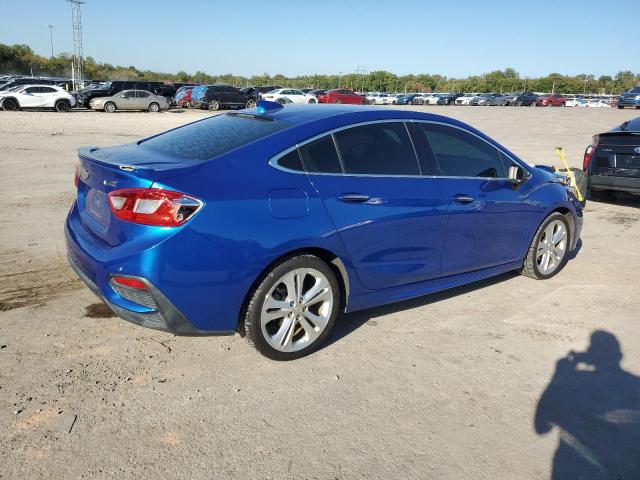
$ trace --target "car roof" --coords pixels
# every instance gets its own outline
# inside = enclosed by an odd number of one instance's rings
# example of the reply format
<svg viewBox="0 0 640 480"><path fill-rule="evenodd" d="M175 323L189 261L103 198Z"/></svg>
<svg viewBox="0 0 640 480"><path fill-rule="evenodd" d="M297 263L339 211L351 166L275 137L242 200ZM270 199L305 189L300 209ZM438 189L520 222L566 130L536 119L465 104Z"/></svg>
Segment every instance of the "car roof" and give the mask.
<svg viewBox="0 0 640 480"><path fill-rule="evenodd" d="M640 117L636 117L636 118L626 121L610 130L610 132L640 132Z"/></svg>

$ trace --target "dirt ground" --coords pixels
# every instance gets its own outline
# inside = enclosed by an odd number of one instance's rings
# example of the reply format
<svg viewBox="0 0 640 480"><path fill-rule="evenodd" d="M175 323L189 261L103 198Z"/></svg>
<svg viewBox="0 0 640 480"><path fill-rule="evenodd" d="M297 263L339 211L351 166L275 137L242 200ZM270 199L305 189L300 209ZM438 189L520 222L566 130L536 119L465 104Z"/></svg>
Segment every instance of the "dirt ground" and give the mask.
<svg viewBox="0 0 640 480"><path fill-rule="evenodd" d="M632 469L640 460L640 335L638 328L640 305L640 201L629 199L587 205L581 249L563 272L549 281L536 281L513 274L407 302L343 316L328 344L317 353L295 362L275 363L260 356L240 337L183 338L137 327L114 317L75 277L66 262L62 223L74 197L73 174L78 146L122 144L202 117L207 113L182 111L157 114L78 112L66 113L0 112L0 190L3 208L0 250L0 478L232 479L549 479L560 437L602 467L605 455ZM573 166L581 166L582 154L592 135L638 115L632 110L551 108L435 107L420 108L464 120L495 138L530 163L558 163L553 148L563 145ZM611 441L596 428L581 430L579 425L597 425L606 420L626 449L611 454ZM558 405L538 402L551 380L565 386ZM566 359L569 351L586 352L593 332L597 331L590 353ZM615 337L622 351L621 371L616 368ZM559 450L555 463L566 461Z"/></svg>

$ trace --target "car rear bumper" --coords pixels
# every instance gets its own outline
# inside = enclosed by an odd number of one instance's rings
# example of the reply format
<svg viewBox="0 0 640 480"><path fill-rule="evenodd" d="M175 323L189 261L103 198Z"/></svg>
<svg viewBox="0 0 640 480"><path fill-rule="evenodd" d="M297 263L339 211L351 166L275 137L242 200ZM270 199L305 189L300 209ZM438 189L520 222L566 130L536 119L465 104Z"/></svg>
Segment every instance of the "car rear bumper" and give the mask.
<svg viewBox="0 0 640 480"><path fill-rule="evenodd" d="M66 220L65 231L68 260L77 275L99 298L103 300L118 317L144 327L168 332L177 335L234 335L237 316L229 314L216 319L219 323L203 330L197 326L204 324L208 327L209 319L221 299L216 289L211 289L209 297L194 284L194 280L187 273L173 272L169 279L162 275L154 276L154 272L170 270L176 267L158 258L158 250L171 248L166 242L156 245L151 249L134 254L128 253L116 253L120 247L104 247L98 245L99 241L92 236L81 223L75 204ZM137 277L148 286L143 295L136 297L135 292L114 287L111 278L113 274ZM199 304L195 314L199 323L190 321L186 312L180 306ZM171 250L166 255L176 255ZM158 285L170 285L165 289ZM153 263L158 264L154 269Z"/></svg>
<svg viewBox="0 0 640 480"><path fill-rule="evenodd" d="M593 190L609 190L624 191L634 193L640 193L640 177L627 177L608 175L589 174L589 187Z"/></svg>

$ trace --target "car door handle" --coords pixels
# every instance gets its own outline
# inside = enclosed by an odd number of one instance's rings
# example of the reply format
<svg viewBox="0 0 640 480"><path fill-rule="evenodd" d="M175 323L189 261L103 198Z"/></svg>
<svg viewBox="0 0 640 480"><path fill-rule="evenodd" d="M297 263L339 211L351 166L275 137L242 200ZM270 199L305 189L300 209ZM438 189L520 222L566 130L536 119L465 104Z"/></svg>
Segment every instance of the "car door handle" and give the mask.
<svg viewBox="0 0 640 480"><path fill-rule="evenodd" d="M340 201L347 203L364 203L371 199L368 195L355 193L345 193L338 197Z"/></svg>
<svg viewBox="0 0 640 480"><path fill-rule="evenodd" d="M453 200L457 203L464 203L462 204L474 202L473 201L475 200L471 197L466 195L458 194L453 197Z"/></svg>

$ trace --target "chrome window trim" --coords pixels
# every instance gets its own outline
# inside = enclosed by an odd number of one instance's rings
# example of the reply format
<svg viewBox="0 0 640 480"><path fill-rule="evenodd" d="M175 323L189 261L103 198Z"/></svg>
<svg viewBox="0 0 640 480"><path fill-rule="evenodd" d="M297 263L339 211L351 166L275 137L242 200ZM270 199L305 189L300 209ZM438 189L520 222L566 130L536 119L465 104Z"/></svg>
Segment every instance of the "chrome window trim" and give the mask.
<svg viewBox="0 0 640 480"><path fill-rule="evenodd" d="M339 151L335 142L334 133L351 128L360 126L383 123L395 123L400 122L405 124L406 129L406 122L417 123L421 123L436 124L458 129L477 138L492 147L498 152L503 155L517 165L524 169L527 174L527 180L532 175L528 167L488 141L475 133L468 130L468 129L447 123L434 120L408 119L397 119L392 119L374 120L356 123L332 129L316 135L294 145L271 157L268 163L271 167L284 172L296 174L311 175L332 176L400 178L434 178L457 179L470 179L490 181L500 181L509 180L509 177L475 177L432 175L406 175L372 174L331 173L317 172L308 172L305 170L294 170L283 167L277 163L279 159L292 151L319 139L330 135L337 151L338 157L343 168L342 162ZM417 155L417 150L414 145L414 150L418 164L419 170L421 170L419 159ZM410 132L408 132L410 139L413 145L413 139ZM299 150L300 159L304 169L304 164Z"/></svg>

